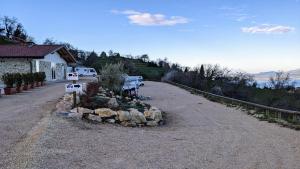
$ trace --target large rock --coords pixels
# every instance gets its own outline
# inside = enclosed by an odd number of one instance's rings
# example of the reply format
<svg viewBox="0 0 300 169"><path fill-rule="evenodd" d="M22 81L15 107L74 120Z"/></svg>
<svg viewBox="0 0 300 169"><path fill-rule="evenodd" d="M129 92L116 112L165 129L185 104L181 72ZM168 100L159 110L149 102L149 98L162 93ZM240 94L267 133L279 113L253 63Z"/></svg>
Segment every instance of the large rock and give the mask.
<svg viewBox="0 0 300 169"><path fill-rule="evenodd" d="M128 121L121 122L121 125L127 127L135 127L138 125L136 123L129 121Z"/></svg>
<svg viewBox="0 0 300 169"><path fill-rule="evenodd" d="M102 122L102 118L99 116L91 114L88 114L90 115L86 118L89 120L91 120L95 122Z"/></svg>
<svg viewBox="0 0 300 169"><path fill-rule="evenodd" d="M119 106L119 105L116 98L110 98L110 99L107 104L108 104L108 107L111 108L118 108Z"/></svg>
<svg viewBox="0 0 300 169"><path fill-rule="evenodd" d="M161 121L163 118L162 119L162 114L160 110L159 109L155 107L151 107L150 109L144 112L144 117L145 115L146 119L153 120L157 122Z"/></svg>
<svg viewBox="0 0 300 169"><path fill-rule="evenodd" d="M117 119L122 122L125 121L130 121L131 119L131 114L127 111L117 111Z"/></svg>
<svg viewBox="0 0 300 169"><path fill-rule="evenodd" d="M144 114L140 112L136 109L132 108L130 109L131 121L138 124L146 123L147 121L144 115L142 115Z"/></svg>
<svg viewBox="0 0 300 169"><path fill-rule="evenodd" d="M116 122L116 120L114 119L108 119L105 121L112 124Z"/></svg>
<svg viewBox="0 0 300 169"><path fill-rule="evenodd" d="M156 121L147 121L146 125L151 127L158 126L158 122Z"/></svg>
<svg viewBox="0 0 300 169"><path fill-rule="evenodd" d="M81 107L77 107L79 108L75 108L71 110L70 111L70 112L75 113L79 113L84 114L85 113L92 114L93 112L93 110Z"/></svg>
<svg viewBox="0 0 300 169"><path fill-rule="evenodd" d="M118 114L116 112L110 109L106 108L100 108L95 110L95 114L96 114L103 118L108 118L116 116Z"/></svg>

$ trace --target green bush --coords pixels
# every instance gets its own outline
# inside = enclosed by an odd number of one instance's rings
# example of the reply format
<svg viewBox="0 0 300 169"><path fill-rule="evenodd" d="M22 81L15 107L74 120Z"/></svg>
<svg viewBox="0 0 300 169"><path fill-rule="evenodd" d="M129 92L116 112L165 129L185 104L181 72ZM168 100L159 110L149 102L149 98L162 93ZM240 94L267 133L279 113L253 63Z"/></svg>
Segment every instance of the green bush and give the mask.
<svg viewBox="0 0 300 169"><path fill-rule="evenodd" d="M17 88L18 87L20 87L22 85L23 81L22 75L19 73L15 73L14 75Z"/></svg>
<svg viewBox="0 0 300 169"><path fill-rule="evenodd" d="M30 84L33 84L35 82L33 73L28 73L28 79Z"/></svg>
<svg viewBox="0 0 300 169"><path fill-rule="evenodd" d="M46 76L45 72L39 72L39 82L44 82L46 80Z"/></svg>
<svg viewBox="0 0 300 169"><path fill-rule="evenodd" d="M104 66L100 72L102 78L102 82L104 87L109 89L115 92L116 93L120 93L121 91L121 86L123 82L122 77L122 76L124 73L123 64L119 63L117 64L108 64Z"/></svg>
<svg viewBox="0 0 300 169"><path fill-rule="evenodd" d="M7 88L13 88L14 85L16 81L15 82L15 78L14 74L10 73L5 73L2 77L2 81L3 81Z"/></svg>
<svg viewBox="0 0 300 169"><path fill-rule="evenodd" d="M40 78L39 72L35 72L34 74L33 72L33 78L34 82L39 82Z"/></svg>
<svg viewBox="0 0 300 169"><path fill-rule="evenodd" d="M31 73L23 73L22 76L22 80L23 78L24 85L28 85L30 82L30 76L29 78L30 74Z"/></svg>

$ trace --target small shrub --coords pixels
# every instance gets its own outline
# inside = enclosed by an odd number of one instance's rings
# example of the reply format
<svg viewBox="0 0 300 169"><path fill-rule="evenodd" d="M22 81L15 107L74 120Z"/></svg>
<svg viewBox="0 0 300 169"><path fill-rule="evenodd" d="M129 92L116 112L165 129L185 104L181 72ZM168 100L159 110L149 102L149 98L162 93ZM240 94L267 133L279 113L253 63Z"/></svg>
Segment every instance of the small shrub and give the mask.
<svg viewBox="0 0 300 169"><path fill-rule="evenodd" d="M28 73L28 79L30 84L33 84L34 82L34 77L33 73Z"/></svg>
<svg viewBox="0 0 300 169"><path fill-rule="evenodd" d="M22 85L23 81L22 75L19 73L15 73L14 75L17 88L18 87L20 87Z"/></svg>
<svg viewBox="0 0 300 169"><path fill-rule="evenodd" d="M124 65L120 63L116 64L109 64L105 65L101 71L100 72L102 79L103 86L118 94L121 92L121 87L123 83L122 75L124 74Z"/></svg>
<svg viewBox="0 0 300 169"><path fill-rule="evenodd" d="M24 85L28 85L30 82L30 76L29 78L30 74L28 73L23 73L22 75L22 79L24 83Z"/></svg>
<svg viewBox="0 0 300 169"><path fill-rule="evenodd" d="M40 81L40 77L39 72L36 72L32 74L33 76L33 81L35 82L39 82Z"/></svg>
<svg viewBox="0 0 300 169"><path fill-rule="evenodd" d="M46 81L46 76L45 72L39 72L39 81L42 82Z"/></svg>
<svg viewBox="0 0 300 169"><path fill-rule="evenodd" d="M10 73L5 73L2 77L2 81L3 81L7 88L13 88L14 85L16 81L15 82L15 78L14 74Z"/></svg>

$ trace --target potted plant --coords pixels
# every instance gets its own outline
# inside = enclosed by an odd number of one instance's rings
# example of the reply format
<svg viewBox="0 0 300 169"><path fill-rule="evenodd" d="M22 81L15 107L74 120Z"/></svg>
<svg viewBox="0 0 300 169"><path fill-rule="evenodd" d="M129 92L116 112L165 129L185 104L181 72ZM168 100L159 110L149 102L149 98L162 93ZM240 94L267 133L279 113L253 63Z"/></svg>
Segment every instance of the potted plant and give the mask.
<svg viewBox="0 0 300 169"><path fill-rule="evenodd" d="M44 83L46 79L46 75L45 72L39 72L39 77L41 84L41 86L44 86L46 84Z"/></svg>
<svg viewBox="0 0 300 169"><path fill-rule="evenodd" d="M11 73L5 73L2 77L2 81L3 81L6 87L5 86L4 91L6 95L10 95L16 93L16 89L14 87L15 82L15 78L13 74Z"/></svg>
<svg viewBox="0 0 300 169"><path fill-rule="evenodd" d="M33 73L29 73L28 75L29 85L30 83L30 88L33 89L34 87L34 77Z"/></svg>
<svg viewBox="0 0 300 169"><path fill-rule="evenodd" d="M29 73L23 73L22 75L23 83L24 81L23 90L28 90L30 81L29 77Z"/></svg>
<svg viewBox="0 0 300 169"><path fill-rule="evenodd" d="M20 73L16 73L14 74L16 85L16 90L19 94L22 90L22 85L23 81L22 76Z"/></svg>
<svg viewBox="0 0 300 169"><path fill-rule="evenodd" d="M34 74L33 72L33 77L35 85L35 87L39 87L40 86L40 82L39 78L40 80L39 76L39 72L35 72Z"/></svg>

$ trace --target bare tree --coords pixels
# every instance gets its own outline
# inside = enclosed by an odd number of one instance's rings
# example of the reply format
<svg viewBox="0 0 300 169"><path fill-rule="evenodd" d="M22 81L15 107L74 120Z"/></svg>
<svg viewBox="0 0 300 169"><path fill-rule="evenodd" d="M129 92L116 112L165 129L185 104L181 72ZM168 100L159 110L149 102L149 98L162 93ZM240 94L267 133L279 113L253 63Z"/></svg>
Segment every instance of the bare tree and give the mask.
<svg viewBox="0 0 300 169"><path fill-rule="evenodd" d="M274 77L270 77L270 78L269 82L272 88L277 89L284 89L290 85L291 77L290 79L290 74L288 73L284 73L283 71L279 71L278 73L277 71Z"/></svg>
<svg viewBox="0 0 300 169"><path fill-rule="evenodd" d="M7 17L9 16L3 16L5 17L1 18L1 21L4 27L3 27L5 34L5 35L7 38L11 38L11 35L12 37L14 30L15 32L17 21L17 19L13 17L14 18Z"/></svg>

